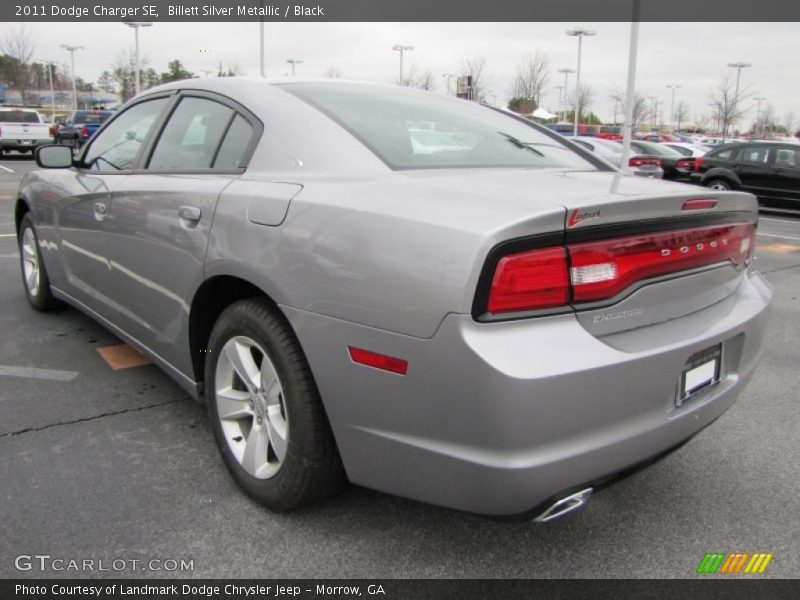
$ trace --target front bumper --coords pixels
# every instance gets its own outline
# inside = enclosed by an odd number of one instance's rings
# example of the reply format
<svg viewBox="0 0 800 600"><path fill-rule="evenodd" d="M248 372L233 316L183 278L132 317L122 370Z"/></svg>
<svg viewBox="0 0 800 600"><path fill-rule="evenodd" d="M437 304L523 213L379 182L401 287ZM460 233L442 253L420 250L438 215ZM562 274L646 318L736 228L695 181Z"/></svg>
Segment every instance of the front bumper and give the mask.
<svg viewBox="0 0 800 600"><path fill-rule="evenodd" d="M600 338L593 336L571 315L488 324L477 323L468 315L448 314L432 339L425 340L386 332L283 307L308 355L349 477L354 483L422 501L482 514L512 515L525 513L558 495L614 475L679 445L724 413L735 400L752 373L761 355L772 291L760 274L744 275L736 292L725 300L691 315L692 323L703 323L695 335L677 342L665 332L680 319ZM690 355L722 342L723 360L720 381L678 409L675 402L681 373ZM408 375L401 376L352 363L346 351L349 344L409 360Z"/></svg>

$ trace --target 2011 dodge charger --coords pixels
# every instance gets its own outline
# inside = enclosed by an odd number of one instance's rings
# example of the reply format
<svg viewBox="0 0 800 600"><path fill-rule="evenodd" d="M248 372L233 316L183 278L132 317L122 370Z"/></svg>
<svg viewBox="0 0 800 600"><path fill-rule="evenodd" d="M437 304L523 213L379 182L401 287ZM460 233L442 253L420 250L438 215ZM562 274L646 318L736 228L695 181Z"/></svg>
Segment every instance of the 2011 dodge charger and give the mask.
<svg viewBox="0 0 800 600"><path fill-rule="evenodd" d="M677 447L726 412L752 374L760 356L772 291L750 266L756 240L757 208L754 196L626 176L593 154L524 119L467 101L391 86L347 82L223 78L177 82L146 91L117 112L76 156L64 145L39 148L37 169L22 180L15 211L25 292L34 309L47 310L63 300L93 317L150 357L196 398L207 402L213 434L227 468L246 491L272 509L288 509L325 499L348 481L426 502L492 515L531 514L544 521L581 506L594 488Z"/></svg>

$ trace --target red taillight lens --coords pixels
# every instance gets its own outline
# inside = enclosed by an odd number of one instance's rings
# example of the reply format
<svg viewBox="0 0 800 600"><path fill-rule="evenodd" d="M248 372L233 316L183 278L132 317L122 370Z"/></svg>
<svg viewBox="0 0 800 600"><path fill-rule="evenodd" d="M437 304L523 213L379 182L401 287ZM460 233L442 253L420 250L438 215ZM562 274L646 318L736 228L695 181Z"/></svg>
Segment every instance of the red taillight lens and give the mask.
<svg viewBox="0 0 800 600"><path fill-rule="evenodd" d="M569 283L566 250L562 246L528 251L510 255L502 258L497 265L491 285L487 308L490 313L499 313L541 309L566 305L569 300Z"/></svg>
<svg viewBox="0 0 800 600"><path fill-rule="evenodd" d="M348 351L352 361L361 364L402 375L406 375L408 368L408 361L398 358L382 354L369 351L364 349L348 346Z"/></svg>
<svg viewBox="0 0 800 600"><path fill-rule="evenodd" d="M568 245L571 264L570 272L574 302L579 303L612 298L636 282L647 278L729 260L737 265L742 264L752 256L755 244L755 224L734 224L720 226L696 228L626 237L610 240L572 244Z"/></svg>
<svg viewBox="0 0 800 600"><path fill-rule="evenodd" d="M659 158L645 157L631 157L629 160L629 166L636 167L648 165L655 166L660 166L661 162Z"/></svg>
<svg viewBox="0 0 800 600"><path fill-rule="evenodd" d="M83 127L81 131L81 136L84 137L88 137L89 135L89 131L88 127Z"/></svg>
<svg viewBox="0 0 800 600"><path fill-rule="evenodd" d="M679 169L694 170L695 160L694 158L687 158L685 159L679 159L676 164L676 167Z"/></svg>
<svg viewBox="0 0 800 600"><path fill-rule="evenodd" d="M49 135L50 137L54 137L55 135L55 126L51 125L50 127L49 125Z"/></svg>
<svg viewBox="0 0 800 600"><path fill-rule="evenodd" d="M704 161L704 157L700 156L696 158L694 164L694 170L695 172L699 172L702 165Z"/></svg>

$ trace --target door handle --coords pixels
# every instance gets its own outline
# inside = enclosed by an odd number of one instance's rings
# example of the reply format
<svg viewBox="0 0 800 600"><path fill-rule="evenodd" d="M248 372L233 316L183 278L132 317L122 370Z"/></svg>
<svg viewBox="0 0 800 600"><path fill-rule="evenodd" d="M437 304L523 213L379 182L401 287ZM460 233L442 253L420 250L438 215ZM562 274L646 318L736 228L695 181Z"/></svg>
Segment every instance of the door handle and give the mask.
<svg viewBox="0 0 800 600"><path fill-rule="evenodd" d="M189 206L181 206L178 210L178 214L181 219L195 223L199 221L201 217L201 210L199 207Z"/></svg>
<svg viewBox="0 0 800 600"><path fill-rule="evenodd" d="M95 218L99 221L101 221L105 219L107 215L108 211L108 205L103 202L99 201L95 202L93 206Z"/></svg>

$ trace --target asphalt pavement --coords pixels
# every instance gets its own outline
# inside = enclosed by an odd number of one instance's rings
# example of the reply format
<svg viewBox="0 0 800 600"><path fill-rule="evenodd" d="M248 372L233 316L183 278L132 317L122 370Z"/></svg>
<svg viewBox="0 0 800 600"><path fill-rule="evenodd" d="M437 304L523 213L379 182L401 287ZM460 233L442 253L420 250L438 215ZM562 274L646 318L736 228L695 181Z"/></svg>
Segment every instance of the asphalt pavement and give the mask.
<svg viewBox="0 0 800 600"><path fill-rule="evenodd" d="M764 360L743 396L721 419L667 459L595 495L584 509L547 525L489 520L351 486L328 504L287 514L273 514L251 501L238 490L217 455L204 410L154 365L112 370L96 349L122 344L111 333L70 307L42 315L29 308L22 288L13 219L15 193L20 177L33 167L32 160L7 156L0 161L0 524L0 577L76 576L75 571L17 571L15 557L38 554L67 560L192 560L193 571L155 571L125 566L125 571L84 572L85 576L511 578L534 577L692 577L705 552L770 552L775 555L762 577L800 577L800 374L800 217L762 215L756 264L775 288L774 311Z"/></svg>

